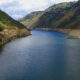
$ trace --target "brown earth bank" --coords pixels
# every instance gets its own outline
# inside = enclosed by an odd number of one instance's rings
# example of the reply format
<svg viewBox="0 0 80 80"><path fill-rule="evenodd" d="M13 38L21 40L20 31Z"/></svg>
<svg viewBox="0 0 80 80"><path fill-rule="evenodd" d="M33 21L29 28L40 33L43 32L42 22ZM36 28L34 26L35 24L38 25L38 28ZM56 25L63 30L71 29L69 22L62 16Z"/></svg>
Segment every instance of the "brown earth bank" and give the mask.
<svg viewBox="0 0 80 80"><path fill-rule="evenodd" d="M78 38L79 40L80 36L80 29L64 29L56 28L58 29L46 28L36 28L36 30L41 30L52 31L63 32L61 33L69 34L68 38Z"/></svg>
<svg viewBox="0 0 80 80"><path fill-rule="evenodd" d="M21 37L29 36L31 34L30 31L29 31L26 29L17 29L19 30L11 29L6 29L2 31L0 31L0 46L1 46L14 39Z"/></svg>

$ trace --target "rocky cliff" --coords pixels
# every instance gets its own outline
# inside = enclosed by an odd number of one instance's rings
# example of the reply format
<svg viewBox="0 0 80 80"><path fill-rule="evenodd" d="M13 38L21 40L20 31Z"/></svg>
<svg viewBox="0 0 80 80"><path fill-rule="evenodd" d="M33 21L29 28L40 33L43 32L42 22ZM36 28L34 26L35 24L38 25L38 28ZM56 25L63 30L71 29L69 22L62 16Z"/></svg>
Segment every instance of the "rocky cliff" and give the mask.
<svg viewBox="0 0 80 80"><path fill-rule="evenodd" d="M17 29L19 30L11 29L6 29L2 31L0 31L0 46L14 39L21 37L29 36L30 35L30 31L29 31L26 29Z"/></svg>

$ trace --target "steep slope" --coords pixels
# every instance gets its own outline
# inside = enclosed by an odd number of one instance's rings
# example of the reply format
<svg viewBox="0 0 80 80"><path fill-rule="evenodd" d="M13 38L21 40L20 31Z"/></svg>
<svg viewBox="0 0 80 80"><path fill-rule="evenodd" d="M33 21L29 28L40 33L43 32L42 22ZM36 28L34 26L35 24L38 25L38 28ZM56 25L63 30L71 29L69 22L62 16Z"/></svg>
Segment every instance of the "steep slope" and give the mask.
<svg viewBox="0 0 80 80"><path fill-rule="evenodd" d="M37 12L33 12L20 19L18 20L21 22L25 21L26 20L30 20L35 17L39 14L43 13L41 12L43 11L35 11Z"/></svg>
<svg viewBox="0 0 80 80"><path fill-rule="evenodd" d="M1 46L6 43L16 38L30 35L30 31L22 24L20 22L16 21L9 16L9 15L2 11L0 11L0 46Z"/></svg>
<svg viewBox="0 0 80 80"><path fill-rule="evenodd" d="M25 26L20 23L21 22L16 21L9 16L9 15L4 12L0 10L0 30L7 29L11 29L15 28L13 29L18 28L25 28Z"/></svg>
<svg viewBox="0 0 80 80"><path fill-rule="evenodd" d="M75 4L67 11L65 12L68 14L64 15L64 17L59 20L56 25L58 28L62 28L73 29L80 29L80 2L79 2Z"/></svg>
<svg viewBox="0 0 80 80"><path fill-rule="evenodd" d="M31 26L35 27L33 28L37 27L42 28L58 28L58 26L57 26L60 20L62 20L64 16L69 17L67 15L71 16L72 14L71 12L70 15L68 13L71 8L75 3L73 2L74 3L61 3L53 6L46 10L42 16L40 16L39 20ZM63 26L62 26L62 27L66 28ZM66 6L64 5L66 4ZM64 21L64 20L63 19L63 21Z"/></svg>
<svg viewBox="0 0 80 80"><path fill-rule="evenodd" d="M59 20L63 17L65 17L63 16L67 14L67 12L66 11L74 4L77 2L73 2L65 3L67 2L63 3L62 3L54 5L45 10L45 11L34 17L30 20L29 20L28 24L26 21L27 19L28 21L27 17L25 21L22 22L25 26L25 23L27 27L32 28L37 28L35 27L40 28L52 28L56 27L56 25L58 21Z"/></svg>
<svg viewBox="0 0 80 80"><path fill-rule="evenodd" d="M28 29L33 23L34 25L34 22L37 21L35 17L37 16L41 14L43 11L35 11L37 12L33 12L20 19L18 21L22 23L26 26L27 26ZM33 19L35 18L35 20Z"/></svg>

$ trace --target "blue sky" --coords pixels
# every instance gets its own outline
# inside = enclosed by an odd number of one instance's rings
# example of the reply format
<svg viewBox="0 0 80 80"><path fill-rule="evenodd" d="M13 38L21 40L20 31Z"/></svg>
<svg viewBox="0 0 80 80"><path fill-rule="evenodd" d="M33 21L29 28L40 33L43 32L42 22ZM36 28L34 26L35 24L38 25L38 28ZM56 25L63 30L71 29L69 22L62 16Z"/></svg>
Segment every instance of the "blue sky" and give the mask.
<svg viewBox="0 0 80 80"><path fill-rule="evenodd" d="M31 12L35 11L44 10L55 3L55 4L63 2L78 1L76 0L0 0L0 9L6 12L15 19L21 18L21 17L25 16L25 15L30 13Z"/></svg>

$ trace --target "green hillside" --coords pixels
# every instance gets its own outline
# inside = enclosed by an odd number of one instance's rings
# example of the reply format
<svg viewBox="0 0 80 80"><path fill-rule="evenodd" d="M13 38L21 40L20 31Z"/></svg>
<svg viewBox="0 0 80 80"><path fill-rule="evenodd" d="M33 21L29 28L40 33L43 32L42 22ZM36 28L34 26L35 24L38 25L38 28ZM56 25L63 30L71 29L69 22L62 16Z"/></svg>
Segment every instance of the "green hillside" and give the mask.
<svg viewBox="0 0 80 80"><path fill-rule="evenodd" d="M75 4L68 10L67 10L65 15L63 16L65 17L63 17L58 21L56 25L58 25L55 27L62 28L75 29L80 29L80 2L79 2Z"/></svg>
<svg viewBox="0 0 80 80"><path fill-rule="evenodd" d="M18 20L18 21L22 23L26 26L28 27L26 28L30 28L32 25L33 24L38 20L37 16L38 18L40 14L44 12L42 11L35 11L37 12L33 12Z"/></svg>
<svg viewBox="0 0 80 80"><path fill-rule="evenodd" d="M7 28L7 29L16 28L25 28L25 26L20 23L21 22L16 21L9 16L9 15L4 12L0 10L0 30L3 30Z"/></svg>
<svg viewBox="0 0 80 80"><path fill-rule="evenodd" d="M25 25L27 26L25 27L32 28L55 28L59 26L59 27L61 26L57 25L61 23L58 23L58 21L61 22L60 19L61 21L63 17L69 13L70 9L72 9L73 6L77 4L77 2L66 2L62 3L56 4L50 7L43 12L42 12L39 14L33 17L32 17L29 21L27 17L24 21L19 21L21 22ZM72 12L71 15L73 15ZM25 17L24 16L24 18L25 18Z"/></svg>

